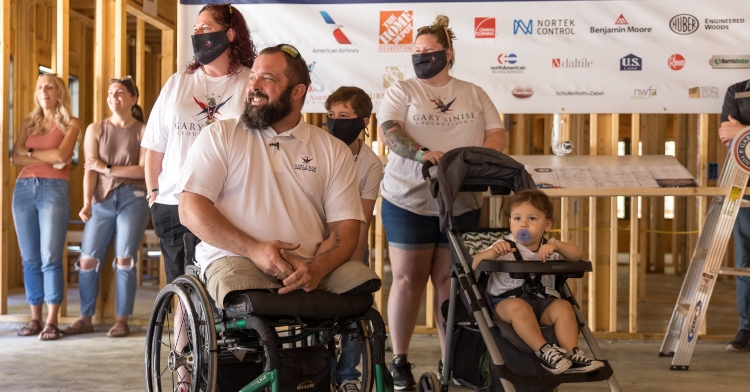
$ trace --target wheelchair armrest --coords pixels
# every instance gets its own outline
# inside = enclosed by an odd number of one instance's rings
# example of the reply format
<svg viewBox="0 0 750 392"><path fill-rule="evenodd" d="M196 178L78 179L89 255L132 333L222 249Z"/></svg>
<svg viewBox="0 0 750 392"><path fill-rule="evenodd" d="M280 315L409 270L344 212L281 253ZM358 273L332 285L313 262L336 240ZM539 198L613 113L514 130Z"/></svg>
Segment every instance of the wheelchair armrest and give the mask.
<svg viewBox="0 0 750 392"><path fill-rule="evenodd" d="M537 260L508 261L502 260L492 260L486 259L481 261L477 268L478 272L505 272L510 273L512 278L524 278L524 274L562 275L571 278L578 278L583 277L584 273L592 270L592 266L590 261L569 262L563 261L553 261L541 262Z"/></svg>

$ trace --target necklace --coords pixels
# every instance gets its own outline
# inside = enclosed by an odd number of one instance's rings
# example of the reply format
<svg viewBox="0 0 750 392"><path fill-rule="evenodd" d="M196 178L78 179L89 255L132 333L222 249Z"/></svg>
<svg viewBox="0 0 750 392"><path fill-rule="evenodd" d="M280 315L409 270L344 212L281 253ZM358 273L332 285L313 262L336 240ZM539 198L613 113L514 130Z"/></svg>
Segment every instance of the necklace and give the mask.
<svg viewBox="0 0 750 392"><path fill-rule="evenodd" d="M357 139L359 143L358 146L357 154L355 156L354 161L356 162L358 158L359 154L361 150L362 145L362 141L361 139Z"/></svg>
<svg viewBox="0 0 750 392"><path fill-rule="evenodd" d="M216 98L208 96L207 87L207 75L204 69L204 91L206 102L207 107L205 109L207 112L205 126L209 125L215 122L216 120L214 116L217 113L219 108L224 103L221 103L217 106ZM225 84L224 88L222 92L218 97L220 100L224 95L230 82L231 75L227 75L227 80Z"/></svg>

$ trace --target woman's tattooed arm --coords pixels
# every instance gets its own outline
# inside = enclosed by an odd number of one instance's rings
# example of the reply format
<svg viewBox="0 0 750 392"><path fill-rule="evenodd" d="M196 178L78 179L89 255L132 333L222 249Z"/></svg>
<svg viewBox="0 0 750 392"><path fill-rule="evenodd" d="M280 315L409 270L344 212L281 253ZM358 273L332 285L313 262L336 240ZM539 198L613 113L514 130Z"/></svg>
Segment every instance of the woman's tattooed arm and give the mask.
<svg viewBox="0 0 750 392"><path fill-rule="evenodd" d="M380 125L381 129L381 133L385 136L386 143L390 150L401 156L414 160L416 160L417 153L422 146L416 142L410 137L405 132L402 124L396 121L389 120L384 122Z"/></svg>

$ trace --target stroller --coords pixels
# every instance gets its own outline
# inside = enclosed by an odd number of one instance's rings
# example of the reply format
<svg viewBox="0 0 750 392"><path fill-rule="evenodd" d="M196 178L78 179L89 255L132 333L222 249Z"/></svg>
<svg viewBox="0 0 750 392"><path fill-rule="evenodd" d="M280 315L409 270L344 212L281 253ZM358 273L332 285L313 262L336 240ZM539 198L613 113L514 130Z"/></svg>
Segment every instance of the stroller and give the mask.
<svg viewBox="0 0 750 392"><path fill-rule="evenodd" d="M466 147L449 151L443 156L437 169L437 179L433 179L429 171L432 165L428 163L423 166L423 175L439 205L441 230L448 235L451 251L451 292L455 294L441 306L446 320L446 348L439 376L430 372L421 375L418 385L419 392L447 391L450 382L479 391L550 391L562 383L575 383L607 380L612 391L620 391L620 386L588 326L579 306L565 282L566 278L579 278L592 269L590 260L571 263L561 262L493 261L485 260L478 267L476 273L471 268L473 255L484 249L509 232L507 229L486 229L471 233L458 233L453 213L453 203L459 191L482 192L489 188L492 195L503 195L535 187L533 180L522 164L501 153L478 147ZM533 351L517 335L510 324L500 320L492 308L485 288L490 272L509 272L514 279L525 279L528 285L531 281L530 275L556 275L556 290L572 304L580 330L593 356L604 363L604 367L594 372L554 375L544 370ZM553 327L542 327L542 333L548 342L556 343ZM456 307L459 298L464 307Z"/></svg>

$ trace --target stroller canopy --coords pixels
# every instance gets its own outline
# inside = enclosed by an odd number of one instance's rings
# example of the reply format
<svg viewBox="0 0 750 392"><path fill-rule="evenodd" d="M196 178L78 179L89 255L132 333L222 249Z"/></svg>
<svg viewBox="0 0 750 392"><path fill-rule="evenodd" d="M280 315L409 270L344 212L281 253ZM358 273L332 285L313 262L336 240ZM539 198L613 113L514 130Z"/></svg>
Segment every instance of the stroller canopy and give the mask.
<svg viewBox="0 0 750 392"><path fill-rule="evenodd" d="M440 226L442 231L446 232L455 226L453 211L454 201L462 186L492 186L506 188L516 192L527 189L536 189L534 181L523 165L506 155L491 149L479 147L464 147L451 150L445 153L438 164L438 193L437 198L440 216Z"/></svg>

